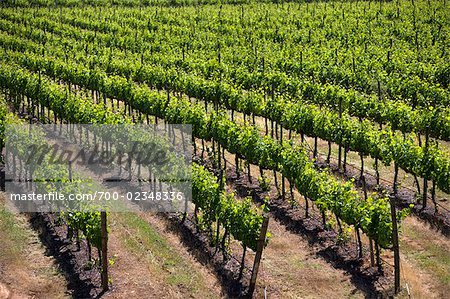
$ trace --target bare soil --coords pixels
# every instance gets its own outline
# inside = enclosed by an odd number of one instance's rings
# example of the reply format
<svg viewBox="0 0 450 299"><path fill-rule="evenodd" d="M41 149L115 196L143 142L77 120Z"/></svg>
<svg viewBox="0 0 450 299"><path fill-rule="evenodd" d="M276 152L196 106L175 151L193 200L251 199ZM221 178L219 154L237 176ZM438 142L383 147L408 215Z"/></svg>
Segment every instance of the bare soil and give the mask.
<svg viewBox="0 0 450 299"><path fill-rule="evenodd" d="M0 200L0 298L18 299L25 298L69 298L69 294L67 291L67 282L59 270L56 260L49 254L44 246L40 242L38 234L30 227L27 217L23 215L10 212L4 206L5 194L1 192Z"/></svg>

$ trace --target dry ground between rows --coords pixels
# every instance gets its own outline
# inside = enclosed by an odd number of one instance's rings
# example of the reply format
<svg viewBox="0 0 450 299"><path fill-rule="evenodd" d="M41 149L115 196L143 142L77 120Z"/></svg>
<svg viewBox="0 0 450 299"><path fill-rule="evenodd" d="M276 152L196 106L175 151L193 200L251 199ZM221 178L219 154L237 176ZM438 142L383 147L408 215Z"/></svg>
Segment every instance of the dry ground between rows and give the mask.
<svg viewBox="0 0 450 299"><path fill-rule="evenodd" d="M59 272L58 268L53 259L47 255L44 247L40 242L39 238L36 232L31 229L25 216L11 213L5 209L4 202L5 198L5 194L1 192L0 200L0 298L68 298L66 286L66 282L63 275Z"/></svg>

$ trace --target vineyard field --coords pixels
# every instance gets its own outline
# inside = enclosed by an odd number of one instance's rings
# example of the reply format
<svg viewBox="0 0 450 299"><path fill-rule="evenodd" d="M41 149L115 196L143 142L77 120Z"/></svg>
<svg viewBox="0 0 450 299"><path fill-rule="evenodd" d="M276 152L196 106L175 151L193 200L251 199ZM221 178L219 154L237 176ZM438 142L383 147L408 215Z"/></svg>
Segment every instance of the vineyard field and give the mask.
<svg viewBox="0 0 450 299"><path fill-rule="evenodd" d="M446 298L450 287L450 3L445 0L339 1L209 0L0 0L0 144L2 151L0 174L0 243L0 298L418 298Z"/></svg>

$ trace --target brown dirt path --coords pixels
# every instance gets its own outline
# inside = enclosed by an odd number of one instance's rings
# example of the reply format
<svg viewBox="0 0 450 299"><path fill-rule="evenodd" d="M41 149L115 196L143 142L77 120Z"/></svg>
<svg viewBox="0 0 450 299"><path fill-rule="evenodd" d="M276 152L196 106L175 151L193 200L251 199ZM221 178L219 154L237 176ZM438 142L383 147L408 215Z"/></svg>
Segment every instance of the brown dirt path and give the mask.
<svg viewBox="0 0 450 299"><path fill-rule="evenodd" d="M103 298L219 298L223 297L220 285L214 274L203 266L193 258L175 235L164 227L163 221L154 215L145 213L115 213L110 215L110 229L109 250L111 254L110 259L114 261L111 267L112 291L106 294Z"/></svg>
<svg viewBox="0 0 450 299"><path fill-rule="evenodd" d="M450 291L450 240L438 233L427 224L413 217L409 217L403 221L400 243L400 249L402 257L402 286L408 285L413 298L447 298Z"/></svg>
<svg viewBox="0 0 450 299"><path fill-rule="evenodd" d="M48 256L45 249L40 242L37 233L31 229L25 216L18 214L13 214L4 207L5 194L1 192L0 200L0 299L7 298L15 299L22 298L69 298L67 291L67 283L63 276L58 270L58 268L53 258Z"/></svg>
<svg viewBox="0 0 450 299"><path fill-rule="evenodd" d="M277 221L272 218L269 223L269 229L272 234L269 246L267 246L263 254L262 264L258 280L257 298L263 298L265 288L269 298L364 298L364 294L352 284L350 275L341 270L333 268L330 264L314 253L314 248L310 246L305 239L289 231Z"/></svg>

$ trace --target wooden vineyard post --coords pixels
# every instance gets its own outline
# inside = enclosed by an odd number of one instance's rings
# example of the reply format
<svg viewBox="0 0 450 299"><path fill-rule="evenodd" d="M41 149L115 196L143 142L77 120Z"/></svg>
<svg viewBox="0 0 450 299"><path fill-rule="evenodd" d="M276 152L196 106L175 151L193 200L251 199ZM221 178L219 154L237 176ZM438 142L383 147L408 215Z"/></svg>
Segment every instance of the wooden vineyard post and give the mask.
<svg viewBox="0 0 450 299"><path fill-rule="evenodd" d="M428 185L428 173L426 173L423 177L423 190L422 209L425 209L427 206ZM424 151L425 157L427 157L429 152L428 153L429 145L429 127L427 124L425 132L425 147Z"/></svg>
<svg viewBox="0 0 450 299"><path fill-rule="evenodd" d="M395 204L395 196L389 196L391 209L392 227L392 231L393 235L392 238L394 257L394 274L395 284L394 286L395 294L398 294L400 291L400 259L399 244L398 237L397 218Z"/></svg>
<svg viewBox="0 0 450 299"><path fill-rule="evenodd" d="M257 242L257 248L253 266L251 278L249 287L248 296L250 298L252 298L255 289L257 276L264 246L268 227L269 219L268 217L265 217L263 221L261 229L259 238Z"/></svg>
<svg viewBox="0 0 450 299"><path fill-rule="evenodd" d="M338 171L340 171L341 170L341 166L342 150L341 142L339 142L338 155ZM342 99L343 98L339 97L339 108L338 113L339 111L339 119L343 118L342 117ZM341 126L341 122L339 125Z"/></svg>
<svg viewBox="0 0 450 299"><path fill-rule="evenodd" d="M106 211L101 211L101 229L102 257L101 259L102 263L102 267L101 278L102 288L105 293L109 288L108 283L108 264L107 245L108 241L107 224L107 218Z"/></svg>
<svg viewBox="0 0 450 299"><path fill-rule="evenodd" d="M68 165L69 181L71 182L73 181L72 176L72 161L70 161L69 160Z"/></svg>
<svg viewBox="0 0 450 299"><path fill-rule="evenodd" d="M5 171L6 171L4 163L1 163L0 166L1 170L0 171L0 189L1 191L5 191L5 179L6 181Z"/></svg>

